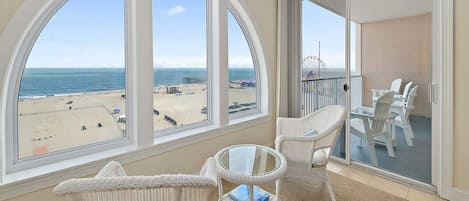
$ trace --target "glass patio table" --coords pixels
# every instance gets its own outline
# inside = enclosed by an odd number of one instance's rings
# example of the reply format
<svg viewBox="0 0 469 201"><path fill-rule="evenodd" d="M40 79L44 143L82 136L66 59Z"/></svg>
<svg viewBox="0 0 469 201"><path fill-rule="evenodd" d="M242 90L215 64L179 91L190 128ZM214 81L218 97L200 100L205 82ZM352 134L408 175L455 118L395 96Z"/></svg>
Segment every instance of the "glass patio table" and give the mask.
<svg viewBox="0 0 469 201"><path fill-rule="evenodd" d="M248 200L252 201L256 200L278 200L278 188L275 196L254 185L258 185L275 182L280 179L286 173L287 165L286 159L277 151L265 146L257 145L246 144L242 145L234 145L221 150L215 155L215 158L217 165L219 196L219 200L231 200L235 201ZM223 194L223 190L222 179L226 180L233 183L240 184L237 188L227 194Z"/></svg>

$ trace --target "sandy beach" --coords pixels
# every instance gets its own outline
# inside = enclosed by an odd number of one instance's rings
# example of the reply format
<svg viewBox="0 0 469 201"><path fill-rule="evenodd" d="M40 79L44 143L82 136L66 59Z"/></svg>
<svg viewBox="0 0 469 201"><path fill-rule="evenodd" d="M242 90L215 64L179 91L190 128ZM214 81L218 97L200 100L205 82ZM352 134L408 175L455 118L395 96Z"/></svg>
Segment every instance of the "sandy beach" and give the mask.
<svg viewBox="0 0 469 201"><path fill-rule="evenodd" d="M18 106L19 159L23 158L94 143L124 137L125 133L125 122L120 122L118 118L126 113L124 91L111 91L105 92L34 98L20 99ZM205 84L177 85L177 93L167 93L166 87L154 88L154 95L154 119L154 130L160 130L207 120L207 113L203 111L207 106L207 90ZM230 111L233 113L255 107L256 93L255 88L243 88L237 83L231 83L229 91L230 103ZM170 122L165 116L175 120ZM119 112L114 111L117 107Z"/></svg>

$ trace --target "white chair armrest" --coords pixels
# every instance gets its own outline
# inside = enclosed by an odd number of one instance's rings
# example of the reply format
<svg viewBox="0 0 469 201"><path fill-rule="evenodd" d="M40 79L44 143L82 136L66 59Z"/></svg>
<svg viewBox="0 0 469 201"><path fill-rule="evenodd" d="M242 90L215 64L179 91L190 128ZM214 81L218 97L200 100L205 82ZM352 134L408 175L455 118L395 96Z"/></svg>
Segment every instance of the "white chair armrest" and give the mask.
<svg viewBox="0 0 469 201"><path fill-rule="evenodd" d="M209 157L205 162L201 169L200 174L202 176L204 176L208 178L213 179L216 183L217 179L217 176L216 161L213 157Z"/></svg>
<svg viewBox="0 0 469 201"><path fill-rule="evenodd" d="M112 161L108 163L108 164L104 166L102 170L99 171L95 177L96 178L115 177L123 176L127 176L127 174L126 172L120 163L115 161Z"/></svg>
<svg viewBox="0 0 469 201"><path fill-rule="evenodd" d="M392 91L388 89L371 89L372 92L382 93L386 93Z"/></svg>
<svg viewBox="0 0 469 201"><path fill-rule="evenodd" d="M393 92L393 93L398 94L394 92L388 89L371 89L372 95L374 97L380 96L384 94L389 92Z"/></svg>
<svg viewBox="0 0 469 201"><path fill-rule="evenodd" d="M182 187L187 186L198 187L217 187L216 180L215 181L207 177L194 175L188 175L178 174L176 175L143 176L107 177L109 178L95 178L73 179L65 181L56 186L53 192L60 195L71 193L92 192L137 189L159 188L164 187Z"/></svg>

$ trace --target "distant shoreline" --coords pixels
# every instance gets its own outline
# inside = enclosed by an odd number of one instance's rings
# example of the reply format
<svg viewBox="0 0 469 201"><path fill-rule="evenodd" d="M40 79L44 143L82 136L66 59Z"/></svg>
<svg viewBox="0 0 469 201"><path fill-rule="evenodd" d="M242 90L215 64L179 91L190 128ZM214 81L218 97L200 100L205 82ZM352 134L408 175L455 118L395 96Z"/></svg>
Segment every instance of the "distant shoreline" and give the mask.
<svg viewBox="0 0 469 201"><path fill-rule="evenodd" d="M72 96L91 95L101 94L116 93L124 93L125 95L125 89L120 89L118 90L109 90L97 91L83 92L73 93L53 94L48 95L28 96L19 96L20 101L21 100L32 99L40 99L52 97L67 97ZM190 83L188 84L172 85L170 86L183 87L188 87L193 86L204 85L206 84L200 83ZM169 85L165 85L161 86L153 87L153 90L159 90L168 86Z"/></svg>

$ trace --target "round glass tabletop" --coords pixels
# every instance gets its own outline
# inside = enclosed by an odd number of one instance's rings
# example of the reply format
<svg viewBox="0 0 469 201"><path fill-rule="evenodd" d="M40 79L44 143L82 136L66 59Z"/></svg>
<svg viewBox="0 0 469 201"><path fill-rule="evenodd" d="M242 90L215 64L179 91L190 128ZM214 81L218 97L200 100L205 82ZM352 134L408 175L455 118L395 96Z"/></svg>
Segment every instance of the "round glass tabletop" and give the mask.
<svg viewBox="0 0 469 201"><path fill-rule="evenodd" d="M255 145L237 145L226 149L220 154L218 160L221 166L225 169L232 172L249 176L260 176L269 174L277 170L280 166L281 160L277 153L269 148L261 146Z"/></svg>

